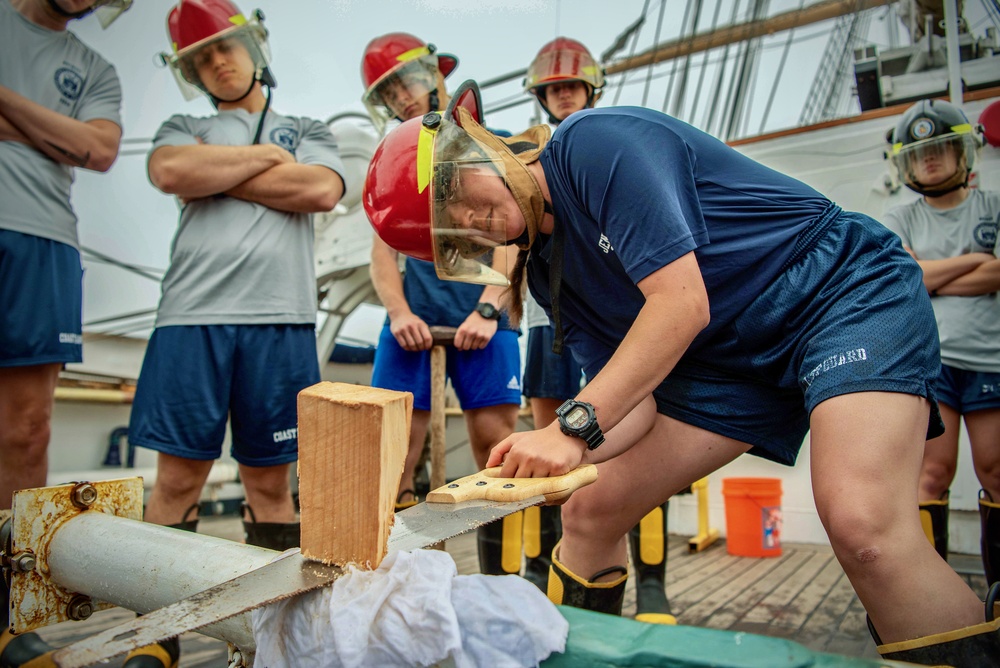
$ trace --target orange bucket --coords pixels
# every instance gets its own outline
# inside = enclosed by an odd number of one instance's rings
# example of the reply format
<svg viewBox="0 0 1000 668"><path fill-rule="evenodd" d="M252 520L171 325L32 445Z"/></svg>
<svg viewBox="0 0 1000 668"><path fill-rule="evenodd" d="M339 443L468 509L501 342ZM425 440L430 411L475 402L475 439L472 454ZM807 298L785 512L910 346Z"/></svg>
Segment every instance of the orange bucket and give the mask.
<svg viewBox="0 0 1000 668"><path fill-rule="evenodd" d="M782 554L780 539L782 521L781 500L781 480L777 478L724 478L723 485L727 534L726 538L727 550L730 555L753 557L776 557Z"/></svg>

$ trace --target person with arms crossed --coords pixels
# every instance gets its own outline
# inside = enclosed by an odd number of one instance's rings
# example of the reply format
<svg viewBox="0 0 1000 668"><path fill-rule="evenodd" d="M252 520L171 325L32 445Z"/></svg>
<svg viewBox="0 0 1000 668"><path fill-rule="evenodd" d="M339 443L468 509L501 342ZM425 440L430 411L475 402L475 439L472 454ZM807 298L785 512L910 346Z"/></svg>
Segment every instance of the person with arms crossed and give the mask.
<svg viewBox="0 0 1000 668"><path fill-rule="evenodd" d="M70 200L75 168L107 173L118 156L122 133L120 80L113 66L66 28L70 22L96 12L105 28L130 6L132 0L0 0L0 202L0 365L0 525L9 515L15 490L46 486L51 417L58 375L65 363L82 362L82 272L76 215ZM0 614L8 627L8 612L5 608Z"/></svg>
<svg viewBox="0 0 1000 668"><path fill-rule="evenodd" d="M583 110L562 123L551 138L541 126L505 142L484 131L465 104L451 116L409 121L390 133L375 151L362 200L379 235L402 247L420 230L440 273L482 281L482 253L500 245L517 244L531 291L562 333L590 379L573 402L560 408L557 421L541 430L514 433L492 449L488 465L501 465L504 478L560 475L586 462L600 463L597 482L573 494L563 507L564 537L554 552L549 594L554 601L619 614L624 592L627 533L648 511L685 487L748 452L791 466L809 430L814 498L835 553L868 613L883 657L930 663L1000 655L1000 619L984 623L983 604L959 576L942 562L924 537L916 510L916 485L924 439L939 435L943 427L932 395L940 361L933 315L918 266L890 231L868 216L844 211L812 188L753 161L714 138L664 113L632 107Z"/></svg>
<svg viewBox="0 0 1000 668"><path fill-rule="evenodd" d="M315 338L316 284L314 272L312 213L331 210L343 194L342 166L335 141L325 124L312 119L285 115L270 108L275 83L269 68L267 34L259 13L246 17L228 0L182 0L168 13L167 28L174 51L165 57L186 95L206 94L219 112L209 117L174 115L157 130L147 164L152 185L180 200L181 212L153 332L140 373L129 431L130 443L158 451L157 477L145 511L146 521L194 531L198 518L190 519L214 460L220 456L228 420L232 428L232 451L246 495L244 525L246 543L281 551L299 545L299 530L290 489L290 465L297 460L297 393L320 380Z"/></svg>
<svg viewBox="0 0 1000 668"><path fill-rule="evenodd" d="M892 133L890 157L903 184L921 196L917 201L887 211L883 223L899 235L906 250L915 258L923 271L923 289L930 294L940 337L942 368L934 389L945 425L945 433L926 442L919 485L920 510L936 550L947 561L949 490L957 469L960 423L963 419L970 439L973 466L980 482L981 552L987 581L991 584L1000 579L1000 294L1000 261L996 242L1000 212L1000 193L970 188L969 182L982 141L962 110L943 100L922 100L908 109Z"/></svg>

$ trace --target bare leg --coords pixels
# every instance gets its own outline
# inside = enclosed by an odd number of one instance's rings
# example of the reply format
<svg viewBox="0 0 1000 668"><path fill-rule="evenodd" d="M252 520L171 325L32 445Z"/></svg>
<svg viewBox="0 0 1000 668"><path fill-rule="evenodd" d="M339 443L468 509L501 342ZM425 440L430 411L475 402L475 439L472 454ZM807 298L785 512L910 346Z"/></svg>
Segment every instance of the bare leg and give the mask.
<svg viewBox="0 0 1000 668"><path fill-rule="evenodd" d="M399 487L397 494L401 494L405 491L411 491L415 489L415 484L414 480L416 467L420 459L426 438L430 417L430 411L416 410L412 411L410 434L407 453ZM409 501L412 499L404 498L399 501Z"/></svg>
<svg viewBox="0 0 1000 668"><path fill-rule="evenodd" d="M575 492L563 507L563 541L560 547L560 559L567 568L585 578L603 569L626 564L626 533L651 509L663 503L675 493L734 459L749 449L747 445L658 414L651 429L633 446L619 456L598 465L599 477L595 483ZM622 448L621 444L608 443L615 449Z"/></svg>
<svg viewBox="0 0 1000 668"><path fill-rule="evenodd" d="M483 469L489 456L490 450L500 441L515 431L518 411L518 404L500 404L498 405L466 410L464 414L474 458L478 469Z"/></svg>
<svg viewBox="0 0 1000 668"><path fill-rule="evenodd" d="M158 453L157 477L145 510L144 518L147 522L164 525L176 525L188 519L184 515L191 506L199 501L202 489L213 464L211 460L206 461L189 459L163 453Z"/></svg>
<svg viewBox="0 0 1000 668"><path fill-rule="evenodd" d="M924 398L898 393L863 392L834 397L818 405L811 415L812 479L817 508L838 559L870 617L883 642L890 643L969 626L983 621L982 603L957 574L935 552L921 529L917 507L917 485L930 405Z"/></svg>
<svg viewBox="0 0 1000 668"><path fill-rule="evenodd" d="M965 417L965 423L970 438L974 467L982 488L986 490L994 501L1000 502L1000 408L969 412Z"/></svg>
<svg viewBox="0 0 1000 668"><path fill-rule="evenodd" d="M239 464L240 477L246 492L246 502L253 510L256 523L292 523L296 520L295 511L290 488L290 464L258 467Z"/></svg>
<svg viewBox="0 0 1000 668"><path fill-rule="evenodd" d="M50 438L54 393L61 365L57 364L0 368L0 509L11 508L12 495L15 490L46 486L48 462L47 452Z"/></svg>
<svg viewBox="0 0 1000 668"><path fill-rule="evenodd" d="M542 429L556 419L555 410L565 401L558 399L533 397L529 399L535 429Z"/></svg>
<svg viewBox="0 0 1000 668"><path fill-rule="evenodd" d="M919 501L936 501L950 488L957 469L960 416L957 411L943 404L938 404L945 426L945 433L936 438L926 441L919 481Z"/></svg>

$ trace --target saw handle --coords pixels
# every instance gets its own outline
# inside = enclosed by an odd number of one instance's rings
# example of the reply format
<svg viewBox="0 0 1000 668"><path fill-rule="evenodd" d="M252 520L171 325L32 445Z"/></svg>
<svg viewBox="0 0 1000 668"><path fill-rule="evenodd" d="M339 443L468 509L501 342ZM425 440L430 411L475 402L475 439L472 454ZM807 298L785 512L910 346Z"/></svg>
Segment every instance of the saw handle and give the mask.
<svg viewBox="0 0 1000 668"><path fill-rule="evenodd" d="M461 478L431 491L424 500L429 503L455 503L473 500L484 500L500 502L513 502L544 494L546 501L550 502L564 499L576 490L597 480L597 470L594 464L585 464L561 476L538 478L499 478L500 466L489 468L472 475Z"/></svg>

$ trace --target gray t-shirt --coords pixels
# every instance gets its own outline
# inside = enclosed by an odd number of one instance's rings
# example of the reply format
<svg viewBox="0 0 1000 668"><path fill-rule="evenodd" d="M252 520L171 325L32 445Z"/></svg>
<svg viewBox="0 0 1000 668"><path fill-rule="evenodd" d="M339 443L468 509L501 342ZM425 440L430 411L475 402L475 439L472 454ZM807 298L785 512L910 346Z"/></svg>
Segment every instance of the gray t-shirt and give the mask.
<svg viewBox="0 0 1000 668"><path fill-rule="evenodd" d="M923 199L890 210L883 216L885 225L898 234L906 247L910 248L922 260L944 259L974 252L986 252L998 257L997 234L1000 221L1000 192L986 192L974 188L963 203L951 210L938 210L927 205ZM1000 372L1000 294L994 293L977 296L937 296L932 301L940 335L942 363L957 368L982 372Z"/></svg>
<svg viewBox="0 0 1000 668"><path fill-rule="evenodd" d="M0 84L44 107L83 122L100 119L121 125L121 86L113 66L68 31L53 31L29 21L10 5L9 0L0 0ZM56 162L33 147L17 141L0 141L0 228L45 238L78 247L77 218L69 202L74 175L74 168Z"/></svg>
<svg viewBox="0 0 1000 668"><path fill-rule="evenodd" d="M233 197L221 195L192 201L181 209L179 227L172 244L170 266L164 278L156 325L277 324L310 324L316 322L317 298L313 252L314 234L311 214L284 212ZM198 137L206 144L237 146L252 143L260 116L240 109L223 111L214 116L201 118L179 115L172 116L156 132L151 153L163 146L194 145ZM325 166L342 175L343 169L335 140L326 125L312 119L286 116L268 111L260 141L274 143L290 151L300 164Z"/></svg>

